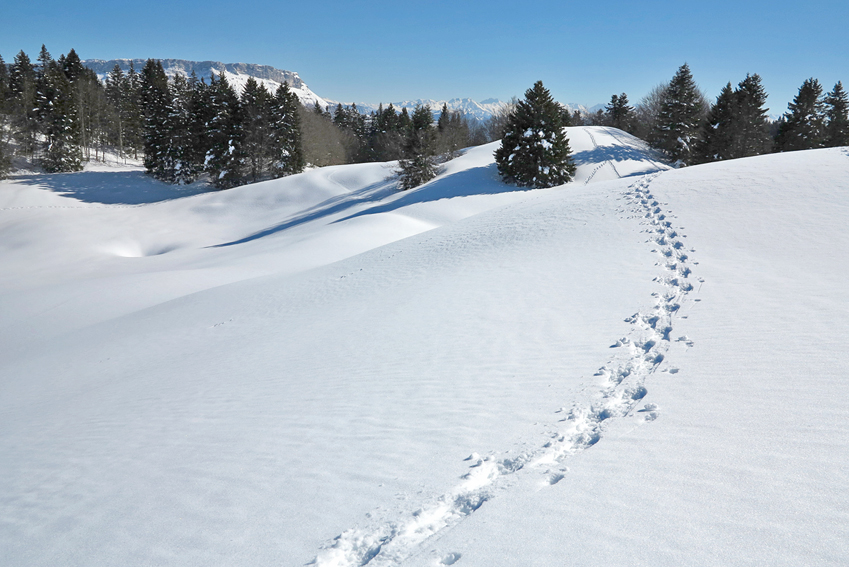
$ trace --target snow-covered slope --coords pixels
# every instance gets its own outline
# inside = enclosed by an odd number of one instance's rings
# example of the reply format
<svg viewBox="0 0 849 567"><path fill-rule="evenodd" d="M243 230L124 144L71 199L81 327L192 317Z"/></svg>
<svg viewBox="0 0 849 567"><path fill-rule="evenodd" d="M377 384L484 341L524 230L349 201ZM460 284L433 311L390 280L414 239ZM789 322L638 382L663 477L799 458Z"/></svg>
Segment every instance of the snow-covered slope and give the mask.
<svg viewBox="0 0 849 567"><path fill-rule="evenodd" d="M676 171L657 163L641 142L612 128L571 128L568 133L579 166L576 182L551 190L517 191L500 183L492 161L493 145L470 149L425 187L397 194L389 163L339 166L222 192L163 186L137 172L118 169L22 177L0 184L0 469L0 543L4 564L15 565L449 565L621 564L626 565L840 565L848 560L849 413L841 399L849 358L840 344L849 333L849 303L845 298L849 155L845 149L767 156Z"/></svg>
<svg viewBox="0 0 849 567"><path fill-rule="evenodd" d="M211 75L225 76L238 92L242 90L249 77L253 77L271 92L275 91L280 84L286 82L304 106L314 106L317 102L326 108L326 101L311 91L296 72L281 70L265 65L238 63L225 64L220 62L208 61L200 62L176 59L164 59L160 61L169 78L179 74L188 77L193 71L198 78L210 79ZM131 62L137 72L144 67L146 59L130 59L104 60L92 59L82 61L83 65L93 70L103 81L116 64L125 72L129 70Z"/></svg>

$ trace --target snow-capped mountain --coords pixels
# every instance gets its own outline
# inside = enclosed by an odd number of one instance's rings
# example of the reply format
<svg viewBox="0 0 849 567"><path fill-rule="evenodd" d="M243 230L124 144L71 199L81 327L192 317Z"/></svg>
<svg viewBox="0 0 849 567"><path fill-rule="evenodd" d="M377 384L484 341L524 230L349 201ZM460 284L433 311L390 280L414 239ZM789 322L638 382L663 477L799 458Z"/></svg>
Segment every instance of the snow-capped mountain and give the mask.
<svg viewBox="0 0 849 567"><path fill-rule="evenodd" d="M252 77L272 92L285 81L305 106L314 106L317 102L326 108L327 102L309 89L297 72L281 70L265 65L238 63L225 63L213 61L204 61L200 62L177 59L164 59L160 61L169 78L179 74L187 76L194 72L198 78L208 78L212 75L223 76L240 92L249 78ZM93 70L103 80L116 64L125 72L129 70L131 62L138 72L145 66L146 59L127 59L103 60L93 59L81 61L85 66Z"/></svg>
<svg viewBox="0 0 849 567"><path fill-rule="evenodd" d="M446 100L421 99L392 102L393 107L399 110L406 107L410 112L418 106L429 106L436 118L440 113L442 108L445 104L449 111L460 111L468 118L474 121L484 122L509 103L495 98L486 99L479 102L469 98L453 98ZM563 103L564 107L568 108L571 112L578 111L584 114L593 113L605 105L597 105L590 107L576 103ZM368 114L379 109L379 104L364 102L356 102L357 109L362 113ZM339 101L324 99L332 106L338 105ZM340 102L344 106L351 106L352 102ZM390 103L383 103L384 108Z"/></svg>
<svg viewBox="0 0 849 567"><path fill-rule="evenodd" d="M297 72L282 70L266 65L209 61L200 62L178 59L163 59L161 62L167 76L172 77L179 74L187 76L194 72L198 78L208 78L213 74L224 77L240 92L250 76L254 78L272 92L285 81L299 98L303 105L311 107L318 103L323 107L334 107L340 103L344 106L351 106L354 102L344 102L318 96L306 85ZM484 122L509 103L491 97L479 102L469 98L453 98L446 100L422 99L395 101L390 103L399 111L406 107L410 112L417 106L429 105L436 118L445 104L450 111L459 111L473 121ZM89 59L81 62L87 67L93 70L103 81L116 64L126 73L132 63L137 72L145 65L146 59L115 59L111 60ZM593 113L604 105L587 106L575 103L567 103L563 105L573 112L577 110L584 114ZM356 106L361 113L368 114L379 109L380 103L356 102ZM388 106L388 102L382 106Z"/></svg>

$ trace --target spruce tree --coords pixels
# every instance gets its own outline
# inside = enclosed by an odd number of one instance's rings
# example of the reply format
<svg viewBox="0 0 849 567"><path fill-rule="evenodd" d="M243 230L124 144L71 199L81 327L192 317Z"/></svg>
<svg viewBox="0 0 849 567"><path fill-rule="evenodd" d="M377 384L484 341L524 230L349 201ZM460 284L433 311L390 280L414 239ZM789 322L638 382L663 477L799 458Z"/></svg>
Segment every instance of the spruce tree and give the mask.
<svg viewBox="0 0 849 567"><path fill-rule="evenodd" d="M247 172L252 182L259 181L268 169L267 163L270 151L269 145L271 140L271 98L267 90L251 76L247 81L240 99L243 121L243 149L247 162Z"/></svg>
<svg viewBox="0 0 849 567"><path fill-rule="evenodd" d="M505 133L500 147L495 151L495 159L499 173L506 182L521 186L541 188L557 186L571 181L576 169L572 159L568 140L563 130L560 109L540 80L534 86L526 91L524 100L518 102L513 112L509 115Z"/></svg>
<svg viewBox="0 0 849 567"><path fill-rule="evenodd" d="M432 127L433 121L433 116L429 106L417 105L411 118L404 142L404 157L399 160L399 185L402 190L410 189L421 185L436 176L437 171L435 139L435 133Z"/></svg>
<svg viewBox="0 0 849 567"><path fill-rule="evenodd" d="M6 104L9 97L9 85L8 68L1 54L0 56L0 117L6 115Z"/></svg>
<svg viewBox="0 0 849 567"><path fill-rule="evenodd" d="M210 148L207 154L205 164L212 184L217 188L224 189L243 184L244 169L242 115L238 96L223 74L210 84L211 104L211 118L208 131L210 140Z"/></svg>
<svg viewBox="0 0 849 567"><path fill-rule="evenodd" d="M277 178L302 172L305 164L299 114L300 102L285 82L278 87L270 103L271 115L270 134L271 138L269 152L272 176Z"/></svg>
<svg viewBox="0 0 849 567"><path fill-rule="evenodd" d="M694 81L688 65L684 63L678 70L662 94L658 116L650 134L650 144L664 153L671 160L686 165L692 162L694 145L698 138L704 113L703 98Z"/></svg>
<svg viewBox="0 0 849 567"><path fill-rule="evenodd" d="M45 146L41 163L44 170L48 172L63 172L80 171L82 167L82 152L79 141L80 137L80 126L77 107L72 85L60 67L51 63L44 75L43 84L40 88L39 99Z"/></svg>
<svg viewBox="0 0 849 567"><path fill-rule="evenodd" d="M822 87L816 79L810 78L803 83L794 99L788 106L788 111L784 116L775 140L775 150L780 151L791 151L818 148L823 146L824 131L823 114Z"/></svg>
<svg viewBox="0 0 849 567"><path fill-rule="evenodd" d="M11 122L13 136L19 145L21 151L31 157L35 155L38 124L36 105L36 75L34 67L26 53L20 51L15 57L9 68L9 86Z"/></svg>
<svg viewBox="0 0 849 567"><path fill-rule="evenodd" d="M141 72L140 91L140 100L144 118L143 131L144 163L147 173L158 179L169 181L170 177L168 170L168 158L170 139L168 128L168 122L171 111L171 95L167 78L160 60L148 59Z"/></svg>
<svg viewBox="0 0 849 567"><path fill-rule="evenodd" d="M831 92L827 94L824 100L825 104L825 114L826 120L824 130L824 143L825 147L830 147L849 146L849 97L843 88L842 83L838 81Z"/></svg>
<svg viewBox="0 0 849 567"><path fill-rule="evenodd" d="M731 151L734 143L734 134L736 115L736 97L730 82L721 90L711 109L703 127L701 138L694 144L693 163L704 163L729 159L732 157Z"/></svg>
<svg viewBox="0 0 849 567"><path fill-rule="evenodd" d="M165 125L167 140L167 146L163 168L162 180L179 184L191 184L200 172L200 164L197 159L195 146L196 140L193 134L192 124L194 113L194 103L193 88L185 76L177 74L169 86L169 96L168 115Z"/></svg>
<svg viewBox="0 0 849 567"><path fill-rule="evenodd" d="M7 145L6 140L6 135L8 116L7 104L9 96L8 67L0 54L0 179L5 178L8 174L11 168L11 161L10 150Z"/></svg>
<svg viewBox="0 0 849 567"><path fill-rule="evenodd" d="M606 123L611 126L626 131L630 131L631 129L634 116L634 111L633 107L629 106L629 101L625 92L620 95L612 95L611 100L605 108Z"/></svg>
<svg viewBox="0 0 849 567"><path fill-rule="evenodd" d="M740 82L735 92L735 124L732 145L730 154L732 158L739 158L760 155L769 151L771 144L769 133L769 124L767 116L768 108L764 107L767 97L758 74L751 75L747 74L746 78Z"/></svg>

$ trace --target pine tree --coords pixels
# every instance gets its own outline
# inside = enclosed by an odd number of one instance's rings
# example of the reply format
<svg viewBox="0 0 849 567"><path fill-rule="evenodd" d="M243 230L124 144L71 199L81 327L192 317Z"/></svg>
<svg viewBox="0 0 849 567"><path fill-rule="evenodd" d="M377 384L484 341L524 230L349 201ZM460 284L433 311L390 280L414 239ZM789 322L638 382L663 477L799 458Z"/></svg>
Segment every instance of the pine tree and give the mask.
<svg viewBox="0 0 849 567"><path fill-rule="evenodd" d="M0 117L4 116L6 112L7 99L9 98L9 85L8 68L1 54L0 57Z"/></svg>
<svg viewBox="0 0 849 567"><path fill-rule="evenodd" d="M168 128L168 120L171 113L171 94L169 88L168 81L160 60L148 59L141 72L140 91L141 106L144 116L143 132L144 150L144 162L147 173L158 179L170 181L170 175L168 171L168 155L170 142Z"/></svg>
<svg viewBox="0 0 849 567"><path fill-rule="evenodd" d="M198 160L195 146L196 140L193 134L192 124L194 117L194 98L193 87L183 75L176 75L169 85L169 96L168 115L165 125L167 140L162 180L178 184L191 184L200 173L201 165Z"/></svg>
<svg viewBox="0 0 849 567"><path fill-rule="evenodd" d="M691 163L693 146L698 138L705 110L702 96L694 81L688 65L685 63L680 67L662 94L657 121L650 133L649 141L653 147L665 153L670 160L686 165Z"/></svg>
<svg viewBox="0 0 849 567"><path fill-rule="evenodd" d="M225 189L239 185L243 182L244 170L242 115L238 97L223 74L210 84L212 118L209 124L208 129L211 144L205 162L212 184L218 188Z"/></svg>
<svg viewBox="0 0 849 567"><path fill-rule="evenodd" d="M35 153L38 128L37 112L35 103L36 93L36 76L35 69L26 53L19 51L9 69L9 88L11 121L13 136L19 145L21 152L33 157Z"/></svg>
<svg viewBox="0 0 849 567"><path fill-rule="evenodd" d="M252 182L259 181L268 169L267 163L270 152L269 145L271 141L271 98L265 87L260 84L251 76L247 81L241 96L241 104L244 134L243 139L243 149L247 162L247 172Z"/></svg>
<svg viewBox="0 0 849 567"><path fill-rule="evenodd" d="M736 115L736 97L730 82L721 90L703 126L701 138L694 144L693 163L704 163L729 159L732 157L731 151L734 143L734 134Z"/></svg>
<svg viewBox="0 0 849 567"><path fill-rule="evenodd" d="M6 138L8 115L9 84L8 69L6 63L0 54L0 179L5 178L11 169L11 162L10 149L6 142Z"/></svg>
<svg viewBox="0 0 849 567"><path fill-rule="evenodd" d="M830 147L849 146L849 97L843 88L842 83L838 81L831 92L826 95L825 100L825 114L826 118L824 136L824 143L825 147Z"/></svg>
<svg viewBox="0 0 849 567"><path fill-rule="evenodd" d="M39 99L45 144L45 148L41 162L43 169L48 172L63 172L80 171L82 167L82 152L79 141L80 135L80 126L76 102L72 85L61 68L51 62L44 74L43 83L40 87Z"/></svg>
<svg viewBox="0 0 849 567"><path fill-rule="evenodd" d="M612 95L611 100L605 108L606 123L611 126L626 131L630 131L634 115L634 111L633 107L629 106L629 101L625 92L620 95Z"/></svg>
<svg viewBox="0 0 849 567"><path fill-rule="evenodd" d="M818 148L822 147L824 134L823 113L822 88L817 79L811 78L804 82L795 98L788 106L788 111L784 116L775 140L775 150L780 151L791 151Z"/></svg>
<svg viewBox="0 0 849 567"><path fill-rule="evenodd" d="M270 104L271 114L271 139L269 155L273 177L277 178L298 173L304 170L305 160L302 145L299 111L300 104L297 97L284 81L278 88Z"/></svg>
<svg viewBox="0 0 849 567"><path fill-rule="evenodd" d="M432 128L433 116L430 107L426 105L417 105L410 120L409 127L406 133L404 145L404 157L399 160L399 185L402 190L410 189L421 185L436 176L437 166L435 155L435 133Z"/></svg>
<svg viewBox="0 0 849 567"><path fill-rule="evenodd" d="M557 186L569 182L575 174L575 165L571 159L569 143L562 128L561 113L559 107L541 81L537 81L532 88L526 91L524 100L518 102L513 112L509 117L507 127L501 145L495 152L495 159L499 173L506 182L522 186L541 188Z"/></svg>
<svg viewBox="0 0 849 567"><path fill-rule="evenodd" d="M767 114L769 108L764 108L767 99L767 95L761 83L761 77L757 74L751 75L747 74L746 78L740 82L734 94L735 98L735 120L734 135L730 154L732 158L739 158L760 155L769 151L771 144Z"/></svg>

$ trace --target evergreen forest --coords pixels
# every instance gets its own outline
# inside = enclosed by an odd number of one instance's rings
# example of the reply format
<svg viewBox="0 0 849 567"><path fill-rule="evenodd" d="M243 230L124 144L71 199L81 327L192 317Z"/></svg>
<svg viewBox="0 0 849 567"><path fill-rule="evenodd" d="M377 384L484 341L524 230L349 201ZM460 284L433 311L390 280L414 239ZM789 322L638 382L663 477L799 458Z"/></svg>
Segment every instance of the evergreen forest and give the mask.
<svg viewBox="0 0 849 567"><path fill-rule="evenodd" d="M540 82L527 92L525 101L514 100L485 123L475 122L445 106L435 114L428 106L397 110L390 104L366 115L354 106L305 107L284 82L273 93L251 77L239 93L224 77L167 76L159 60L148 59L142 69L116 67L102 80L84 65L74 49L54 59L44 46L34 62L21 50L8 64L0 54L0 178L14 169L39 169L47 173L81 171L85 162L104 159L106 154L142 161L148 174L167 183L188 184L202 178L219 189L300 173L306 167L398 159L399 188L408 190L434 177L440 164L463 148L505 138L515 147L499 158L499 169L506 181L526 186L546 186L567 181L575 171L561 126L602 125L621 129L645 140L673 163L690 165L784 151L849 145L849 98L840 81L827 94L815 78L806 79L781 119L771 121L765 107L767 96L758 74L749 74L734 87L729 81L714 102L707 101L686 64L632 107L626 93L614 94L603 110L590 114L570 111L553 100ZM546 154L528 150L516 133L537 127L536 104L548 123L559 127L544 133ZM540 163L549 178L542 180L524 163L525 159Z"/></svg>

